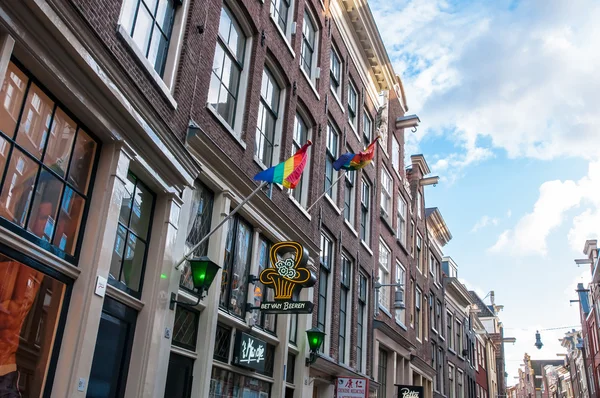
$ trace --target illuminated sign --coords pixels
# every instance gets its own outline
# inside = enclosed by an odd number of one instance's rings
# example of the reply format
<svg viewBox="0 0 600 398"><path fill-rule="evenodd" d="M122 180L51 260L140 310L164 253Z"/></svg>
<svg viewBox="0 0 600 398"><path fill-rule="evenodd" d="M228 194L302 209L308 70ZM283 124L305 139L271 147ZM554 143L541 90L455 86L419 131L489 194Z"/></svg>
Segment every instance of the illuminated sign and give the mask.
<svg viewBox="0 0 600 398"><path fill-rule="evenodd" d="M236 343L236 348L233 362L237 365L242 366L264 372L265 364L267 343L244 332L239 332Z"/></svg>
<svg viewBox="0 0 600 398"><path fill-rule="evenodd" d="M271 267L264 269L261 273L259 277L260 282L274 290L274 301L261 303L260 310L264 313L312 313L313 307L313 303L308 301L292 301L293 293L305 287L310 287L314 285L316 280L310 271L305 267L308 259L308 251L298 242L287 241L274 244L271 248L270 253L270 261Z"/></svg>
<svg viewBox="0 0 600 398"><path fill-rule="evenodd" d="M368 398L369 387L368 386L368 379L362 378L338 378L337 381L336 390L337 398Z"/></svg>

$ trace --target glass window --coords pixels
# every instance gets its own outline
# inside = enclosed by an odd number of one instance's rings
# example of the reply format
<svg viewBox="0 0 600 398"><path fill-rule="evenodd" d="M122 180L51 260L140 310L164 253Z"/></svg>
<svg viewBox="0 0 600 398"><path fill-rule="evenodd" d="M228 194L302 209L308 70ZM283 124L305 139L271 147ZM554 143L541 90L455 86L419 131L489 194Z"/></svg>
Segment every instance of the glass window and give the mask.
<svg viewBox="0 0 600 398"><path fill-rule="evenodd" d="M338 137L339 135L337 131L330 122L328 122L327 129L326 154L325 171L325 191L329 197L335 201L337 194L337 184L333 185L339 173L333 168L333 163L338 157Z"/></svg>
<svg viewBox="0 0 600 398"><path fill-rule="evenodd" d="M3 397L42 396L44 388L44 380L51 380L53 370L50 366L51 358L56 357L55 342L60 341L60 332L58 328L66 287L64 283L7 256L0 254L0 370L0 393Z"/></svg>
<svg viewBox="0 0 600 398"><path fill-rule="evenodd" d="M177 2L173 0L125 0L122 21L124 27L147 59L150 61L157 73L161 76L163 75L174 21L175 9Z"/></svg>
<svg viewBox="0 0 600 398"><path fill-rule="evenodd" d="M462 324L458 321L456 321L455 324L455 331L454 329L455 335L455 341L454 341L456 349L458 355L460 356L464 355L462 353L463 343L461 333L462 328Z"/></svg>
<svg viewBox="0 0 600 398"><path fill-rule="evenodd" d="M422 240L421 236L417 232L416 243L416 262L418 270L422 273L423 273L422 259Z"/></svg>
<svg viewBox="0 0 600 398"><path fill-rule="evenodd" d="M422 298L422 293L419 288L415 288L415 329L416 335L418 339L422 339L422 320L421 316L422 316L421 312Z"/></svg>
<svg viewBox="0 0 600 398"><path fill-rule="evenodd" d="M447 340L448 348L454 350L455 348L454 344L453 327L453 319L452 314L448 312L447 315L446 325L447 331L445 336Z"/></svg>
<svg viewBox="0 0 600 398"><path fill-rule="evenodd" d="M264 381L227 370L219 367L213 366L212 371L208 398L221 398L225 397L238 398L266 398L270 397L271 389L271 383Z"/></svg>
<svg viewBox="0 0 600 398"><path fill-rule="evenodd" d="M304 12L304 17L302 33L301 56L300 58L301 62L301 66L311 81L313 78L313 72L314 57L316 60L316 46L317 30L312 18L306 9Z"/></svg>
<svg viewBox="0 0 600 398"><path fill-rule="evenodd" d="M175 317L173 329L173 345L179 346L195 352L196 348L197 336L199 320L199 312L182 306L176 306Z"/></svg>
<svg viewBox="0 0 600 398"><path fill-rule="evenodd" d="M434 325L436 330L439 331L440 335L441 335L443 327L441 314L442 312L442 308L440 300L436 300L435 315L435 321Z"/></svg>
<svg viewBox="0 0 600 398"><path fill-rule="evenodd" d="M397 204L398 202L397 209L397 233L398 239L402 245L406 246L406 232L407 226L406 222L407 212L407 204L401 194L399 194Z"/></svg>
<svg viewBox="0 0 600 398"><path fill-rule="evenodd" d="M366 353L364 349L366 342L366 337L367 333L365 331L366 324L367 292L367 278L362 274L359 275L358 298L357 325L357 339L356 343L357 345L356 349L357 363L357 370L364 373L366 371L365 358L364 359Z"/></svg>
<svg viewBox="0 0 600 398"><path fill-rule="evenodd" d="M383 285L390 284L389 272L390 268L391 253L389 248L380 240L379 245L379 270L378 274L379 278L379 283ZM389 287L381 287L379 290L379 304L383 306L384 308L389 309L389 303L390 299L388 293Z"/></svg>
<svg viewBox="0 0 600 398"><path fill-rule="evenodd" d="M365 145L367 145L372 142L373 132L373 123L371 118L368 113L367 109L364 109L363 114L363 140Z"/></svg>
<svg viewBox="0 0 600 398"><path fill-rule="evenodd" d="M26 230L28 238L37 243L48 242L43 245L56 254L74 262L80 237L83 232L82 223L89 197L89 187L99 144L73 120L61 106L53 101L16 64L10 61L0 93L0 148L0 176L4 175L0 188L0 217L11 222L7 226Z"/></svg>
<svg viewBox="0 0 600 398"><path fill-rule="evenodd" d="M227 363L229 359L229 355L231 338L231 334L232 332L230 328L221 324L217 324L216 332L215 337L215 343L213 355L213 359L223 362Z"/></svg>
<svg viewBox="0 0 600 398"><path fill-rule="evenodd" d="M363 177L362 182L361 196L360 233L360 239L370 245L370 231L371 227L370 212L370 203L371 187L368 181Z"/></svg>
<svg viewBox="0 0 600 398"><path fill-rule="evenodd" d="M437 332L437 328L435 324L435 299L432 291L430 293L428 297L429 305L429 327L435 329Z"/></svg>
<svg viewBox="0 0 600 398"><path fill-rule="evenodd" d="M341 97L340 91L341 91L342 74L343 64L339 55L339 53L333 44L330 54L330 87L333 92L339 97Z"/></svg>
<svg viewBox="0 0 600 398"><path fill-rule="evenodd" d="M417 191L417 214L419 218L422 218L422 196L420 191Z"/></svg>
<svg viewBox="0 0 600 398"><path fill-rule="evenodd" d="M378 376L379 388L377 394L377 398L383 398L387 397L386 393L387 389L387 352L379 348L378 369Z"/></svg>
<svg viewBox="0 0 600 398"><path fill-rule="evenodd" d="M307 152L307 160L304 172L297 186L293 189L292 194L295 200L301 205L306 208L308 203L310 168L311 158L310 147ZM292 144L292 153L296 153L310 138L309 130L308 126L302 117L296 112L294 128L294 134Z"/></svg>
<svg viewBox="0 0 600 398"><path fill-rule="evenodd" d="M396 261L396 282L405 285L400 288L396 287L395 290L402 289L406 289L406 271L403 265L398 261ZM406 309L396 309L395 312L396 320L402 324L402 325L406 325Z"/></svg>
<svg viewBox="0 0 600 398"><path fill-rule="evenodd" d="M288 19L289 17L290 1L288 0L273 0L271 3L271 13L278 25L284 33L285 36L287 33Z"/></svg>
<svg viewBox="0 0 600 398"><path fill-rule="evenodd" d="M341 263L340 292L339 328L338 361L341 363L347 363L350 355L347 355L346 343L349 315L348 317L349 303L352 299L351 296L351 277L352 263L348 256L343 254Z"/></svg>
<svg viewBox="0 0 600 398"><path fill-rule="evenodd" d="M393 181L388 171L384 168L382 168L381 179L381 208L385 216L388 217L391 215L392 201Z"/></svg>
<svg viewBox="0 0 600 398"><path fill-rule="evenodd" d="M356 172L353 170L349 171L346 171L344 181L345 179L344 202L344 218L350 225L354 226L355 200L356 195L355 188L355 184Z"/></svg>
<svg viewBox="0 0 600 398"><path fill-rule="evenodd" d="M357 116L358 96L357 91L353 83L349 81L348 88L348 116L350 124L355 128L357 127Z"/></svg>
<svg viewBox="0 0 600 398"><path fill-rule="evenodd" d="M252 245L252 227L239 216L235 216L234 219L228 222L229 228L225 248L225 256L222 274L221 290L220 297L220 307L228 311L232 314L238 317L243 318L245 314L245 308L248 282L247 278L250 261L250 253Z"/></svg>
<svg viewBox="0 0 600 398"><path fill-rule="evenodd" d="M165 398L186 398L190 396L192 390L193 370L195 360L191 358L171 352L169 359L169 363L166 382L165 393Z"/></svg>
<svg viewBox="0 0 600 398"><path fill-rule="evenodd" d="M457 382L457 398L465 398L464 389L464 374L459 369L457 372L456 384Z"/></svg>
<svg viewBox="0 0 600 398"><path fill-rule="evenodd" d="M322 233L321 235L320 252L320 271L318 283L318 312L317 325L322 331L327 332L327 320L329 317L327 311L327 304L329 285L329 278L333 264L333 242L329 237ZM321 352L324 352L325 343L321 347Z"/></svg>
<svg viewBox="0 0 600 398"><path fill-rule="evenodd" d="M392 162L394 170L398 172L399 173L401 173L400 162L400 146L396 137L394 135L392 138Z"/></svg>
<svg viewBox="0 0 600 398"><path fill-rule="evenodd" d="M276 141L276 126L279 114L279 107L281 90L271 73L265 68L263 71L261 91L261 96L258 113L258 121L256 135L255 156L267 167L271 167L274 160L274 148L279 144Z"/></svg>
<svg viewBox="0 0 600 398"><path fill-rule="evenodd" d="M210 230L214 198L214 193L203 184L197 181L193 195L190 213L191 215L187 222L186 252L188 252L207 235ZM180 285L187 290L194 291L194 287L191 273L191 269L188 262L185 262L180 280ZM199 257L206 256L207 254L209 240L205 240L194 252L194 256Z"/></svg>
<svg viewBox="0 0 600 398"><path fill-rule="evenodd" d="M244 33L228 8L224 6L221 11L219 26L219 31L214 58L208 97L208 102L212 107L232 128L236 128L238 120L236 118L238 101L243 93L239 93L241 77L245 73L244 69L245 53L247 41L246 37Z"/></svg>
<svg viewBox="0 0 600 398"><path fill-rule="evenodd" d="M155 198L154 194L132 173L128 173L125 189L122 201L109 275L109 283L137 297L141 296L144 272L154 206Z"/></svg>
<svg viewBox="0 0 600 398"><path fill-rule="evenodd" d="M286 369L286 382L292 384L294 384L296 354L295 356L293 353L288 352L287 364Z"/></svg>
<svg viewBox="0 0 600 398"><path fill-rule="evenodd" d="M260 327L274 334L276 330L277 315L270 313L263 313L259 310L255 310L253 314L256 326ZM270 260L269 259L270 249L272 244L264 237L260 235L258 246L258 275L260 275L264 269L268 268ZM259 307L262 301L274 301L274 290L270 288L266 288L259 280L254 285L254 306Z"/></svg>
<svg viewBox="0 0 600 398"><path fill-rule="evenodd" d="M451 398L455 398L455 368L451 365L449 363L449 372L448 370L449 378L449 393L448 397Z"/></svg>

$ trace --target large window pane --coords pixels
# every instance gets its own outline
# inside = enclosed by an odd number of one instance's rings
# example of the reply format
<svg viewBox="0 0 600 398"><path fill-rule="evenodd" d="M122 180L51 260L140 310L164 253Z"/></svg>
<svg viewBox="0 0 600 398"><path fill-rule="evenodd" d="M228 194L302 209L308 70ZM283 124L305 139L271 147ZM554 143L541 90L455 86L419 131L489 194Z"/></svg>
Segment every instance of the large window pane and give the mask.
<svg viewBox="0 0 600 398"><path fill-rule="evenodd" d="M31 84L26 101L17 135L17 143L38 159L41 159L42 153L45 146L54 107L54 102L50 100L46 94L35 84Z"/></svg>
<svg viewBox="0 0 600 398"><path fill-rule="evenodd" d="M247 268L249 265L251 243L252 239L250 226L243 221L240 217L236 217L235 219L229 222L230 227L228 233L225 251L225 258L222 276L220 306L239 317L243 317L245 313L245 306L247 294Z"/></svg>
<svg viewBox="0 0 600 398"><path fill-rule="evenodd" d="M146 8L146 7L140 4L135 22L135 25L133 29L132 36L133 40L142 51L145 55L149 45L151 30L152 32L152 17L150 13Z"/></svg>
<svg viewBox="0 0 600 398"><path fill-rule="evenodd" d="M4 184L0 198L0 216L1 216L18 225L24 227L38 169L38 165L30 158L15 148L13 151L11 159L6 175Z"/></svg>
<svg viewBox="0 0 600 398"><path fill-rule="evenodd" d="M61 206L53 244L69 254L73 254L75 250L78 239L79 227L81 223L85 204L85 200L71 188L66 187Z"/></svg>
<svg viewBox="0 0 600 398"><path fill-rule="evenodd" d="M9 63L8 69L0 92L0 101L3 105L0 109L0 129L3 133L12 138L16 129L17 120L20 113L25 95L25 91L29 80L27 76L12 63Z"/></svg>
<svg viewBox="0 0 600 398"><path fill-rule="evenodd" d="M39 178L28 225L28 230L38 237L48 242L52 241L56 220L57 213L64 184L49 172L43 169Z"/></svg>
<svg viewBox="0 0 600 398"><path fill-rule="evenodd" d="M97 144L87 133L80 129L77 131L77 136L70 167L68 181L76 189L82 193L87 194L93 166L97 149Z"/></svg>
<svg viewBox="0 0 600 398"><path fill-rule="evenodd" d="M57 108L53 120L47 145L46 152L44 159L44 163L51 169L60 176L64 178L67 171L68 163L77 126L76 123L59 108Z"/></svg>

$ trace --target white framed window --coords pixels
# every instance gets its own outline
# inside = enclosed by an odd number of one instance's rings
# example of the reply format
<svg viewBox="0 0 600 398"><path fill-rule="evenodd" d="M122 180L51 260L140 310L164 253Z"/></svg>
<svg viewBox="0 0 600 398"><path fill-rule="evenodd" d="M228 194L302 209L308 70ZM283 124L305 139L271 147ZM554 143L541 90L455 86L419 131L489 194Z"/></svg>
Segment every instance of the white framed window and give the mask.
<svg viewBox="0 0 600 398"><path fill-rule="evenodd" d="M379 246L379 270L378 268L379 283L383 285L390 284L390 268L391 252L387 245L380 239ZM388 291L389 287L381 287L379 290L379 305L383 306L384 308L389 309L389 298Z"/></svg>
<svg viewBox="0 0 600 398"><path fill-rule="evenodd" d="M422 239L419 233L417 231L416 241L415 260L416 258L417 269L423 274L424 272L422 262Z"/></svg>
<svg viewBox="0 0 600 398"><path fill-rule="evenodd" d="M399 260L396 260L396 283L399 283L405 285L400 288L396 287L396 290L400 289L404 289L406 292L406 271L405 267L401 264ZM396 309L395 312L396 321L404 326L406 325L406 309Z"/></svg>
<svg viewBox="0 0 600 398"><path fill-rule="evenodd" d="M407 204L401 194L398 195L397 216L397 231L396 231L398 239L403 246L406 247L406 234L407 226L406 222L407 216Z"/></svg>
<svg viewBox="0 0 600 398"><path fill-rule="evenodd" d="M415 289L415 298L414 302L415 314L415 319L414 326L417 339L421 341L423 338L423 331L422 324L423 326L422 317L422 298L423 296L421 291L417 286Z"/></svg>
<svg viewBox="0 0 600 398"><path fill-rule="evenodd" d="M246 56L246 49L250 48L248 39L231 11L227 6L223 6L221 12L218 37L215 52L207 103L218 114L221 119L235 131L237 138L241 137L241 124L244 105L248 70L248 61L250 57Z"/></svg>
<svg viewBox="0 0 600 398"><path fill-rule="evenodd" d="M316 82L316 74L318 55L318 34L317 23L307 8L305 10L302 31L302 39L300 59L301 67L311 82Z"/></svg>
<svg viewBox="0 0 600 398"><path fill-rule="evenodd" d="M308 204L309 183L311 160L311 149L309 146L307 153L307 160L305 168L298 185L291 191L294 198L302 207L306 208ZM295 116L294 125L294 132L292 144L292 154L296 153L310 138L311 132L304 118L297 112Z"/></svg>
<svg viewBox="0 0 600 398"><path fill-rule="evenodd" d="M396 137L392 135L392 162L394 170L399 173L401 172L400 163L400 145Z"/></svg>
<svg viewBox="0 0 600 398"><path fill-rule="evenodd" d="M282 91L271 72L265 67L263 70L261 89L261 95L259 105L257 125L255 140L255 156L267 168L272 166L279 158L279 151L275 149L279 148L281 119L280 121L280 107L283 95Z"/></svg>
<svg viewBox="0 0 600 398"><path fill-rule="evenodd" d="M367 179L364 177L362 178L361 195L361 202L360 225L360 236L361 240L370 245L370 239L371 217L370 211L371 191L371 186Z"/></svg>
<svg viewBox="0 0 600 398"><path fill-rule="evenodd" d="M391 213L392 201L393 181L389 173L384 166L381 173L381 209L385 217L388 219Z"/></svg>
<svg viewBox="0 0 600 398"><path fill-rule="evenodd" d="M349 353L350 341L350 326L352 295L352 287L351 282L352 278L351 273L353 266L349 256L345 254L342 254L340 269L340 299L339 322L338 355L338 361L341 363L348 364L350 357Z"/></svg>
<svg viewBox="0 0 600 398"><path fill-rule="evenodd" d="M429 250L429 259L428 263L429 267L429 272L433 277L435 282L436 280L437 282L436 273L435 262L436 262L435 258L432 253L431 248Z"/></svg>
<svg viewBox="0 0 600 398"><path fill-rule="evenodd" d="M365 145L365 146L371 143L373 138L373 123L372 119L369 115L367 109L363 109L363 141Z"/></svg>
<svg viewBox="0 0 600 398"><path fill-rule="evenodd" d="M357 90L353 82L349 80L348 89L348 118L351 126L356 130L357 126L358 114L358 97Z"/></svg>
<svg viewBox="0 0 600 398"><path fill-rule="evenodd" d="M339 98L341 98L341 93L343 70L343 62L335 45L332 44L330 55L330 87L333 93Z"/></svg>
<svg viewBox="0 0 600 398"><path fill-rule="evenodd" d="M420 220L422 217L422 195L420 191L418 189L417 192L417 214Z"/></svg>
<svg viewBox="0 0 600 398"><path fill-rule="evenodd" d="M270 10L271 15L287 39L291 33L290 22L290 18L292 7L292 2L289 0L272 0Z"/></svg>
<svg viewBox="0 0 600 398"><path fill-rule="evenodd" d="M324 189L326 193L335 203L337 196L337 184L333 185L333 184L338 177L338 172L333 168L333 164L339 155L338 151L339 145L338 143L339 139L339 134L337 130L329 120L327 127L326 148L325 177L324 182Z"/></svg>
<svg viewBox="0 0 600 398"><path fill-rule="evenodd" d="M457 369L456 380L457 392L456 397L459 398L465 398L464 383L464 373L459 369Z"/></svg>
<svg viewBox="0 0 600 398"><path fill-rule="evenodd" d="M455 378L455 368L452 364L448 363L448 373L449 385L448 398L456 398L455 391L456 391Z"/></svg>
<svg viewBox="0 0 600 398"><path fill-rule="evenodd" d="M359 276L358 297L357 326L357 337L356 346L357 368L358 372L366 373L367 349L367 334L368 320L367 316L368 300L368 280L366 276L361 273Z"/></svg>
<svg viewBox="0 0 600 398"><path fill-rule="evenodd" d="M454 332L455 336L455 341L454 341L458 357L459 356L463 356L463 345L462 332L461 334L462 328L462 323L456 319L455 324Z"/></svg>
<svg viewBox="0 0 600 398"><path fill-rule="evenodd" d="M330 298L332 291L332 275L334 264L334 240L322 230L320 245L320 259L318 295L318 307L317 326L327 334L321 347L320 353L329 352L330 338L326 337L330 334L331 323L327 321L330 320L331 304Z"/></svg>
<svg viewBox="0 0 600 398"><path fill-rule="evenodd" d="M346 171L344 179L345 180L344 201L344 218L350 225L354 226L355 212L355 202L356 192L355 187L356 175L356 171L352 170L350 171ZM351 151L349 148L348 150L350 153Z"/></svg>

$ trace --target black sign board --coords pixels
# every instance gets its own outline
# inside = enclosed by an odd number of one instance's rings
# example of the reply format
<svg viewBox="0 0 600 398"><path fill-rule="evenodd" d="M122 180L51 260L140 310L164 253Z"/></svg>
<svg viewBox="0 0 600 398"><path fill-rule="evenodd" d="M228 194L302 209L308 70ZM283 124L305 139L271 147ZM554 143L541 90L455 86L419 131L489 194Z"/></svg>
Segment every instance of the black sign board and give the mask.
<svg viewBox="0 0 600 398"><path fill-rule="evenodd" d="M267 343L261 340L243 332L238 332L237 335L234 355L232 364L253 369L264 372L267 344Z"/></svg>
<svg viewBox="0 0 600 398"><path fill-rule="evenodd" d="M397 396L399 398L424 398L424 389L422 386L400 385L396 385L398 391Z"/></svg>
<svg viewBox="0 0 600 398"><path fill-rule="evenodd" d="M261 303L260 308L261 311L267 313L303 313L307 314L312 313L313 308L314 304L312 302L304 301L298 301L286 300L284 301L279 301L265 302Z"/></svg>

